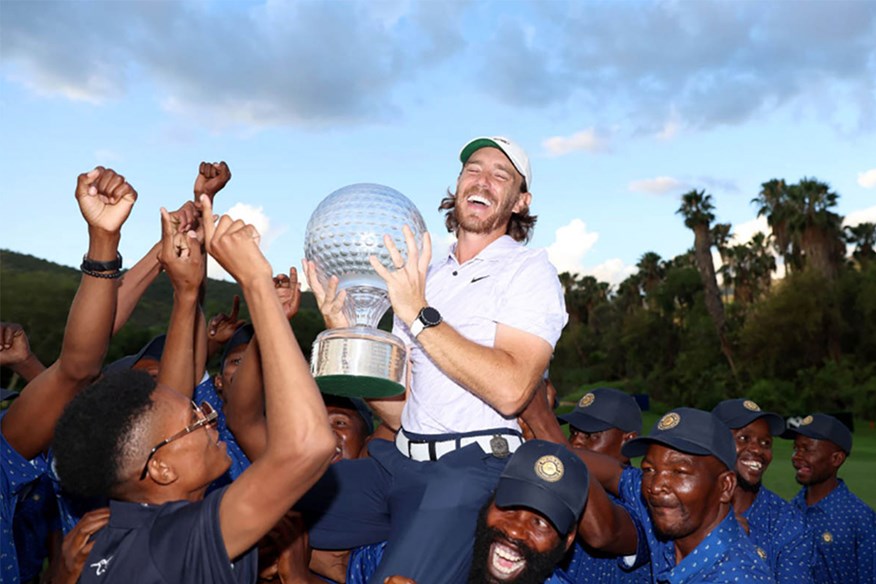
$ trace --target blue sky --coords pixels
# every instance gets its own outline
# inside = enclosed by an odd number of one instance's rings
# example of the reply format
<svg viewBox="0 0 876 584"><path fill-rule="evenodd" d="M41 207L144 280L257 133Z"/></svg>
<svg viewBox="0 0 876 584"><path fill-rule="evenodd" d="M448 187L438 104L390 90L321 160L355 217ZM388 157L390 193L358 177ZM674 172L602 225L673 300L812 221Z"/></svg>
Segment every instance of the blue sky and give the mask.
<svg viewBox="0 0 876 584"><path fill-rule="evenodd" d="M4 0L0 6L0 207L4 213L0 246L77 267L88 240L73 197L76 175L101 163L123 173L140 193L136 209L123 230L122 251L129 266L159 237L159 207L175 208L189 196L199 161L227 160L234 176L215 206L253 221L263 234L262 246L276 272L301 263L305 224L318 203L337 188L356 182L380 182L403 192L419 207L438 247L449 241L437 205L458 174L458 149L478 135L507 135L525 146L533 164L533 211L540 217L531 246L548 247L556 267L619 283L647 250L669 259L692 246L692 234L675 213L681 194L695 187L713 195L718 221L730 222L742 241L760 228L751 200L768 179L817 177L841 195L838 210L851 224L876 220L876 3L864 1L698 2L351 1L181 2L146 1L32 2Z"/></svg>

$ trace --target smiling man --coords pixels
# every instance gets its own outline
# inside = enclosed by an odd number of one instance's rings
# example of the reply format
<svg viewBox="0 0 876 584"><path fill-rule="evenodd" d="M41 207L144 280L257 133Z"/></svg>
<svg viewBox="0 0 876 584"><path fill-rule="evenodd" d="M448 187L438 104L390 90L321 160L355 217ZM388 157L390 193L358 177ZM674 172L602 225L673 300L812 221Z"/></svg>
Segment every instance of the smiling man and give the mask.
<svg viewBox="0 0 876 584"><path fill-rule="evenodd" d="M501 475L494 496L481 511L478 521L469 583L494 584L499 583L532 584L545 582L574 540L579 516L584 508L588 493L589 478L585 464L562 445L533 439L523 444L513 456Z"/></svg>
<svg viewBox="0 0 876 584"><path fill-rule="evenodd" d="M771 572L739 525L732 510L733 493L736 486L736 451L731 431L711 413L691 408L677 408L660 418L648 436L633 439L623 446L622 453L629 457L643 456L640 473L624 473L620 482L621 495L645 526L647 545L640 541L634 565L639 565L651 558L654 582L690 583L707 582L775 582Z"/></svg>
<svg viewBox="0 0 876 584"><path fill-rule="evenodd" d="M779 415L761 410L753 400L741 399L724 400L716 406L712 413L730 428L735 440L737 456L736 471L737 484L733 497L733 512L744 517L748 524L749 536L769 563L778 583L811 583L812 544L802 516L791 504L763 486L762 479L773 458L772 446L774 437L782 434L785 428L784 419Z"/></svg>
<svg viewBox="0 0 876 584"><path fill-rule="evenodd" d="M820 584L859 584L876 582L876 512L851 492L837 473L852 450L852 435L848 428L836 418L822 413L817 413L805 417L797 428L788 428L785 436L795 439L792 462L796 472L796 480L803 487L792 502L802 513L814 539L815 557L813 568L813 579Z"/></svg>

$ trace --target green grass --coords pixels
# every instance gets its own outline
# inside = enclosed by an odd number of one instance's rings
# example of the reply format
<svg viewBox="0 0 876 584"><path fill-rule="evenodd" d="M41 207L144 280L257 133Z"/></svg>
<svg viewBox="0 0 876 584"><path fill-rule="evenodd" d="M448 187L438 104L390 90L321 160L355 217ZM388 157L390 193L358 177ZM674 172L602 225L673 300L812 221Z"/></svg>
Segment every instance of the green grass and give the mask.
<svg viewBox="0 0 876 584"><path fill-rule="evenodd" d="M855 421L852 454L843 465L838 474L846 483L849 489L872 508L876 509L876 428L873 423L860 419ZM800 488L794 478L794 470L790 461L793 441L776 438L774 442L773 451L773 460L764 477L764 484L779 495L788 500L794 497ZM563 397L557 413L565 413L572 410L576 401L587 391L583 389ZM658 404L651 404L658 411L643 412L643 433L648 434L662 412Z"/></svg>

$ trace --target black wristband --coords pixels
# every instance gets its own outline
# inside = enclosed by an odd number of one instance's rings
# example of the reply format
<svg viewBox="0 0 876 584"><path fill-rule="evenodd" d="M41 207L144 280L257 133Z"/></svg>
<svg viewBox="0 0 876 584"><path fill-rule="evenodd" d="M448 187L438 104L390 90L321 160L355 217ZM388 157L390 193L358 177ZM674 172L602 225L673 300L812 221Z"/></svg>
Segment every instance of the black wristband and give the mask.
<svg viewBox="0 0 876 584"><path fill-rule="evenodd" d="M103 262L89 259L86 254L83 259L80 269L85 273L89 275L95 275L88 272L118 272L122 267L122 258L121 254L117 252L117 256L115 260Z"/></svg>

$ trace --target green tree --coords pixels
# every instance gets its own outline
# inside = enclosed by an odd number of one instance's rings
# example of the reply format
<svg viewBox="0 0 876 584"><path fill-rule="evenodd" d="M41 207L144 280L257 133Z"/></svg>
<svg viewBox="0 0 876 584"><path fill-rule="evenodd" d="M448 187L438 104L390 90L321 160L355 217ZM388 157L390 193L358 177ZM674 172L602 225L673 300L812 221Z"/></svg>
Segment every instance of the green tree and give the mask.
<svg viewBox="0 0 876 584"><path fill-rule="evenodd" d="M715 218L711 195L707 195L703 190L692 190L682 196L682 204L676 212L684 217L685 225L694 232L694 252L696 264L701 276L704 288L705 304L719 339L721 350L725 357L729 366L735 377L736 373L732 349L727 339L725 314L711 252L712 244L710 227L712 222Z"/></svg>

